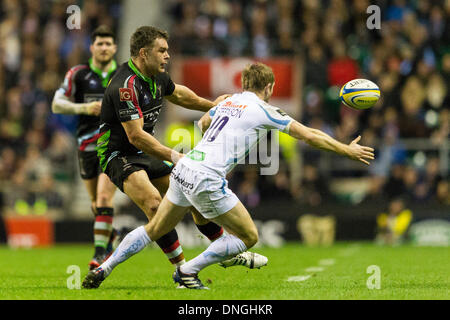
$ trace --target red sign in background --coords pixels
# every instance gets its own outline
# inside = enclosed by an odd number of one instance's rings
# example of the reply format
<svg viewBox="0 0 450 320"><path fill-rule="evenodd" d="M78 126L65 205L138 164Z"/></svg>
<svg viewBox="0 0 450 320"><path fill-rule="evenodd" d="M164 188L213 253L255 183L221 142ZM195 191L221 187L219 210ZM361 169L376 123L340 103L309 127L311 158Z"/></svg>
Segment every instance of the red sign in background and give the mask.
<svg viewBox="0 0 450 320"><path fill-rule="evenodd" d="M54 229L53 222L49 219L45 217L14 217L5 217L5 224L8 242L11 247L43 247L53 245L54 237Z"/></svg>
<svg viewBox="0 0 450 320"><path fill-rule="evenodd" d="M288 99L292 98L294 90L294 62L289 59L280 59L258 60L240 58L235 59L183 59L181 76L182 84L190 88L200 96L207 97L214 97L226 93L233 93L241 91L241 73L247 64L258 61L266 64L272 68L275 75L275 85L273 97L278 98Z"/></svg>

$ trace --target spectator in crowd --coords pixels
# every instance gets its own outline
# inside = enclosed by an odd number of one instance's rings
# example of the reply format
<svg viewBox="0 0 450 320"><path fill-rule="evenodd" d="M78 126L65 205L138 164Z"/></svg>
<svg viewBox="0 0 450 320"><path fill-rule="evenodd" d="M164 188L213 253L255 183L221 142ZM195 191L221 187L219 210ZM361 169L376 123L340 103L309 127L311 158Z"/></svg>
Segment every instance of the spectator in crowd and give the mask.
<svg viewBox="0 0 450 320"><path fill-rule="evenodd" d="M376 243L384 245L397 245L404 241L409 227L413 218L413 214L407 207L405 201L400 197L390 200L387 212L380 213L377 217L377 228Z"/></svg>

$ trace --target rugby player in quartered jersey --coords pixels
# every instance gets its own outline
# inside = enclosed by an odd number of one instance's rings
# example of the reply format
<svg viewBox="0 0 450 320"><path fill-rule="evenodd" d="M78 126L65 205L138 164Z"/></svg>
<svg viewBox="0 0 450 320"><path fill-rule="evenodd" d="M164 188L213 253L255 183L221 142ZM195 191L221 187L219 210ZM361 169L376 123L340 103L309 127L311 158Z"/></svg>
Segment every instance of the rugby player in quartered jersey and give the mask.
<svg viewBox="0 0 450 320"><path fill-rule="evenodd" d="M113 57L116 51L115 36L111 30L103 25L95 30L91 36L92 43L90 47L92 55L88 62L70 68L66 74L63 82L55 94L52 104L52 109L54 113L78 115L78 121L76 134L80 175L86 187L91 200L91 208L95 216L94 231L94 244L95 250L94 255L89 264L90 270L99 266L112 249L112 241L115 234L112 227L113 211L113 197L116 188L105 174L101 173L98 157L95 149L99 132L101 101L108 83L117 70L117 65Z"/></svg>
<svg viewBox="0 0 450 320"><path fill-rule="evenodd" d="M56 93L56 97L65 97L74 103L79 105L73 113L78 115L78 119L76 135L79 152L90 152L95 151L99 130L100 118L95 108L90 109L89 106L99 105L102 99L108 82L114 74L117 68L116 60L112 60L110 68L107 71L103 72L93 64L93 60L91 57L88 62L73 67L69 69L65 76L64 81ZM89 179L96 176L97 172L86 172L82 166L81 171L81 176L85 179ZM63 108L58 109L58 105L55 103L55 113L65 113Z"/></svg>
<svg viewBox="0 0 450 320"><path fill-rule="evenodd" d="M122 124L122 122L139 119L143 118L143 130L150 135L154 135L154 128L156 124L163 105L163 97L172 95L175 89L175 85L166 71L151 78L144 76L134 65L131 59L120 66L114 79L107 88L102 106L100 130L100 138L98 142L98 154L103 171L105 171L109 162L117 156L126 156L143 155L143 152L130 142ZM163 166L171 168L172 164L168 163ZM123 189L122 180L118 188Z"/></svg>

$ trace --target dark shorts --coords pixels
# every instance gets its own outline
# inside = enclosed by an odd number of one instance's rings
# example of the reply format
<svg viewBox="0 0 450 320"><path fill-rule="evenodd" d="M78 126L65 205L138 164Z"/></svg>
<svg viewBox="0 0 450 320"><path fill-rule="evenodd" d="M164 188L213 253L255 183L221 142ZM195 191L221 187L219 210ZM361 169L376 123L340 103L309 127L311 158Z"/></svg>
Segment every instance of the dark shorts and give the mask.
<svg viewBox="0 0 450 320"><path fill-rule="evenodd" d="M119 155L110 160L106 168L105 172L114 184L123 192L123 184L127 177L136 171L145 170L150 180L162 177L170 174L174 165L167 161L163 161L154 157L144 154L140 154L138 155Z"/></svg>
<svg viewBox="0 0 450 320"><path fill-rule="evenodd" d="M91 151L87 152L83 151L78 151L78 158L80 173L81 178L85 180L90 179L96 178L101 172L101 169L99 164L99 160L97 156L97 152L95 151Z"/></svg>

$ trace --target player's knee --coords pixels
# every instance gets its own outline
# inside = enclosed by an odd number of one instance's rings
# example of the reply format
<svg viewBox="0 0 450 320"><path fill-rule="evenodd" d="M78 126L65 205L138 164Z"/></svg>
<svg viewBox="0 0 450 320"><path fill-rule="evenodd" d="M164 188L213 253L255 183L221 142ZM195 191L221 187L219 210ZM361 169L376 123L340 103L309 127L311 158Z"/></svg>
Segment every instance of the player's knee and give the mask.
<svg viewBox="0 0 450 320"><path fill-rule="evenodd" d="M97 207L111 207L112 205L112 198L109 194L105 193L99 193L97 197L97 199L96 203Z"/></svg>

